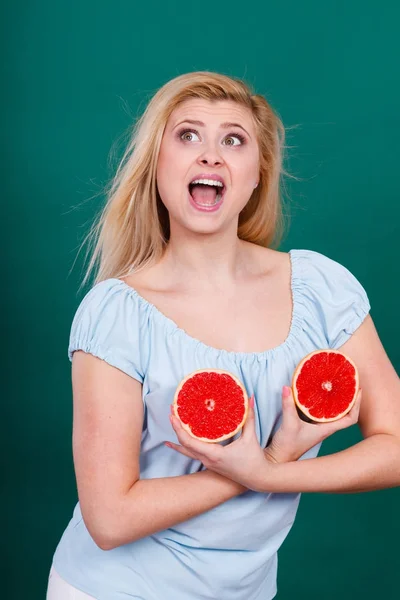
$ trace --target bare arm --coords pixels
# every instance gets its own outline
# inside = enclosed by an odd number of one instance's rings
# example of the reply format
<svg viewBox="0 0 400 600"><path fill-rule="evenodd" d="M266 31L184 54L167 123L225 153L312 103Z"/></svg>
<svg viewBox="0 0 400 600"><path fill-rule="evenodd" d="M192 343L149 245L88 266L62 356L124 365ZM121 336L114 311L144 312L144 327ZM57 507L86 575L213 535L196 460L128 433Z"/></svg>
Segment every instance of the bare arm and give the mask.
<svg viewBox="0 0 400 600"><path fill-rule="evenodd" d="M119 370L91 355L78 350L73 357L72 375L74 408L73 431L73 452L79 499L85 524L97 545L105 550L136 540L201 514L244 492L247 488L214 472L206 471L184 476L144 480L140 480L139 459L143 417L143 406L140 383Z"/></svg>
<svg viewBox="0 0 400 600"><path fill-rule="evenodd" d="M271 487L280 491L355 492L359 492L400 486L400 380L383 347L370 316L363 323L340 350L352 358L358 367L362 389L362 398L358 424L364 439L352 447L332 455L279 465L270 472Z"/></svg>
<svg viewBox="0 0 400 600"><path fill-rule="evenodd" d="M173 445L175 449L192 458L200 460L207 468L232 479L251 489L261 492L297 493L302 492L358 492L400 486L400 381L380 341L370 315L341 349L351 357L358 367L363 392L359 415L359 426L365 439L348 449L328 456L296 461L296 442L293 446L291 462L278 463L288 458L283 455L276 459L259 446L254 429L254 413L251 409L241 437L226 447L208 445L192 438L182 429L175 418L173 422L181 446ZM313 425L314 432L327 432L327 425ZM302 427L297 431L309 438L311 427ZM284 447L278 448L280 456ZM318 443L316 437L312 443ZM303 447L302 452L308 449Z"/></svg>
<svg viewBox="0 0 400 600"><path fill-rule="evenodd" d="M400 441L394 436L383 434L376 434L343 451L331 455L305 460L280 464L270 464L264 479L257 487L258 491L301 492L355 493L388 488L400 485Z"/></svg>

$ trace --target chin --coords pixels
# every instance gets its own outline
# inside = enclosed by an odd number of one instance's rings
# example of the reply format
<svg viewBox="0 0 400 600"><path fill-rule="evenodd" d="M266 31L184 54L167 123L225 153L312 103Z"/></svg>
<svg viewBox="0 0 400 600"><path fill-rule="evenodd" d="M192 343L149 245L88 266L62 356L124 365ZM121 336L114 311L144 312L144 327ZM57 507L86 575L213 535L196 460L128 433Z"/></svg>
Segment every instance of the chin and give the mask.
<svg viewBox="0 0 400 600"><path fill-rule="evenodd" d="M225 221L217 223L217 222L205 221L201 222L201 219L192 219L190 222L186 220L184 221L175 221L175 224L171 227L171 231L179 236L180 233L192 234L202 236L219 234L229 229L233 229L236 235L237 232L238 224L237 220L229 223Z"/></svg>

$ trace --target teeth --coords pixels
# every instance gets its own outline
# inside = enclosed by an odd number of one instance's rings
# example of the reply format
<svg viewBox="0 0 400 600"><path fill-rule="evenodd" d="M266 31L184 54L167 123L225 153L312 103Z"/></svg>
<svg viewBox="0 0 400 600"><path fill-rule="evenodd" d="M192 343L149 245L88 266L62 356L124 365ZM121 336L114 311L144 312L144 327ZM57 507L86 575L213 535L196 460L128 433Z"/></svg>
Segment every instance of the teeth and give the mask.
<svg viewBox="0 0 400 600"><path fill-rule="evenodd" d="M216 205L217 204L218 204L221 199L221 195L219 192L216 197L215 202L211 204L205 204L198 202L195 203L199 205L200 206L207 207L211 207Z"/></svg>
<svg viewBox="0 0 400 600"><path fill-rule="evenodd" d="M191 183L191 185L198 184L204 184L212 186L224 187L223 183L219 181L206 179L196 179L198 180L193 180Z"/></svg>

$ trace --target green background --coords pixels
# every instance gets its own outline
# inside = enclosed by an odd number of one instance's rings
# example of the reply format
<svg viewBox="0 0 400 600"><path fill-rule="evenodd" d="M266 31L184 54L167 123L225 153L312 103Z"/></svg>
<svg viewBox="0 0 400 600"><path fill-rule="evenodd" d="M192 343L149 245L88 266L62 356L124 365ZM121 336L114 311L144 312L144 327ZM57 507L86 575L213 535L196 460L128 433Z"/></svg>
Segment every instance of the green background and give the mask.
<svg viewBox="0 0 400 600"><path fill-rule="evenodd" d="M77 502L71 450L71 388L67 344L72 317L83 294L77 291L83 275L83 256L76 251L103 199L101 192L116 163L108 163L111 146L119 156L122 144L115 145L154 92L169 79L192 70L212 70L244 78L270 101L288 128L289 159L286 167L301 180L289 182L292 222L281 249L310 247L346 265L366 287L372 306L372 314L382 340L397 371L400 365L398 314L398 246L399 228L398 157L400 89L398 26L400 11L398 3L353 0L349 2L292 1L247 3L227 1L207 5L187 2L152 3L61 0L30 2L23 1L3 7L3 79L2 112L4 119L3 173L4 181L3 276L4 328L3 364L6 386L4 398L7 426L3 431L3 512L6 516L2 587L5 600L44 599L52 554ZM399 489L355 495L304 495L294 528L280 551L279 600L398 599ZM334 435L323 446L327 454L360 440L356 427Z"/></svg>

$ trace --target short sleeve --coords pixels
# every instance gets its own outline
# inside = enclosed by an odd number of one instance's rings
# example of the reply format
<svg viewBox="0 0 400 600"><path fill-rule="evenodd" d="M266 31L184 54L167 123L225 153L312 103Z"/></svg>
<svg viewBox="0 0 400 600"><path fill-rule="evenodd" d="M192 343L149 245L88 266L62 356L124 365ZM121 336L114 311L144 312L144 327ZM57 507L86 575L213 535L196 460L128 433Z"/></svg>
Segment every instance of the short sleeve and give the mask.
<svg viewBox="0 0 400 600"><path fill-rule="evenodd" d="M125 283L116 279L109 279L96 284L86 295L81 302L75 314L71 327L68 351L68 358L72 360L73 351L82 350L103 360L143 383L144 375L143 355L145 342L143 329L145 325L144 321L146 317L141 309L136 297Z"/></svg>
<svg viewBox="0 0 400 600"><path fill-rule="evenodd" d="M346 267L322 254L308 250L302 250L301 254L302 270L302 293L305 306L308 312L308 321L310 328L316 328L321 324L325 338L326 346L332 349L337 349L345 343L362 323L369 312L371 307L366 291L358 280Z"/></svg>

